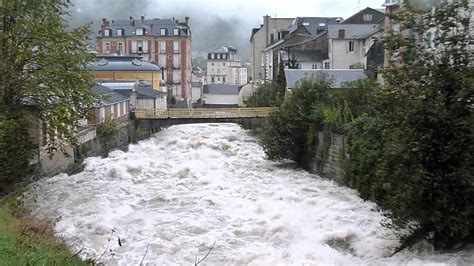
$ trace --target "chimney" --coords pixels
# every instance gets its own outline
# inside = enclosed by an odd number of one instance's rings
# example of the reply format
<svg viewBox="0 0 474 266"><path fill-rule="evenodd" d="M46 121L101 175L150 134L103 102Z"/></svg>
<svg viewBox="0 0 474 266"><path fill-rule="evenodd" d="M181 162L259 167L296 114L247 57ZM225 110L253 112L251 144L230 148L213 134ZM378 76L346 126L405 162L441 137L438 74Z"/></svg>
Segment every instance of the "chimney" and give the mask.
<svg viewBox="0 0 474 266"><path fill-rule="evenodd" d="M141 16L141 22L144 23L145 17L146 16Z"/></svg>
<svg viewBox="0 0 474 266"><path fill-rule="evenodd" d="M130 25L134 25L134 21L132 15L131 17L130 15L129 20Z"/></svg>
<svg viewBox="0 0 474 266"><path fill-rule="evenodd" d="M175 21L176 24L179 24L179 20L177 18Z"/></svg>
<svg viewBox="0 0 474 266"><path fill-rule="evenodd" d="M190 17L186 16L185 18L185 22L186 26L189 26L189 23Z"/></svg>
<svg viewBox="0 0 474 266"><path fill-rule="evenodd" d="M173 17L172 19L173 23L175 21L175 17Z"/></svg>

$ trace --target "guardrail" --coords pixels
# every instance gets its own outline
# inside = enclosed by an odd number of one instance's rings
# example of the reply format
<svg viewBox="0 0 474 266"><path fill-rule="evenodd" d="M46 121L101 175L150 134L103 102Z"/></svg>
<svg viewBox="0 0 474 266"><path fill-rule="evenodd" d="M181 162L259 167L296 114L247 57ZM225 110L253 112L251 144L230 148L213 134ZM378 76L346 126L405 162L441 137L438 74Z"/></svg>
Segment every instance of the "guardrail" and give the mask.
<svg viewBox="0 0 474 266"><path fill-rule="evenodd" d="M259 107L255 108L206 108L184 109L155 109L157 110L149 109L137 109L134 111L136 119L170 119L205 118L240 118L263 117L268 117L275 108L271 107Z"/></svg>

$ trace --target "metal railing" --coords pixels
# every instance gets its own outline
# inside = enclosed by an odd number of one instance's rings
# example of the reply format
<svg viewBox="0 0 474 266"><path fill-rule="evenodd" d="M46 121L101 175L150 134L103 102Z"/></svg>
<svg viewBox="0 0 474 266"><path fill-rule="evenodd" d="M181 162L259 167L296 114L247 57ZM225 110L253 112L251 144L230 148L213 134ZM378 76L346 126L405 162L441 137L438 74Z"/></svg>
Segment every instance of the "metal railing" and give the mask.
<svg viewBox="0 0 474 266"><path fill-rule="evenodd" d="M136 119L167 119L174 118L172 119L203 118L240 118L263 117L268 117L275 108L271 107L260 107L256 108L205 108L183 109L155 109L157 110L149 109L137 109L134 111Z"/></svg>

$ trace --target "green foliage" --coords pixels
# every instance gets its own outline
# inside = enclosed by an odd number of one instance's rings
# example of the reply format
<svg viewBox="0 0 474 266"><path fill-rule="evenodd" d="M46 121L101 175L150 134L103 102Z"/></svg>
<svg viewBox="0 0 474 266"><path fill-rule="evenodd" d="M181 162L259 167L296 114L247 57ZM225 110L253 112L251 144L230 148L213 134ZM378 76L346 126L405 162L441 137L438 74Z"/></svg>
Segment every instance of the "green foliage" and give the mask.
<svg viewBox="0 0 474 266"><path fill-rule="evenodd" d="M378 202L384 196L377 193L377 188L380 184L375 175L375 169L382 152L382 135L381 122L379 118L364 115L357 118L346 126L347 145L346 150L349 156L343 164L345 169L345 181L349 186L358 190L362 198Z"/></svg>
<svg viewBox="0 0 474 266"><path fill-rule="evenodd" d="M110 115L108 115L105 119L103 123L100 124L97 128L97 134L98 136L106 141L110 138L116 135L120 130L117 120Z"/></svg>
<svg viewBox="0 0 474 266"><path fill-rule="evenodd" d="M31 159L32 152L34 148L29 130L29 120L28 113L18 108L0 113L0 194L5 188L5 186L9 185L28 174L29 166L29 159Z"/></svg>
<svg viewBox="0 0 474 266"><path fill-rule="evenodd" d="M25 119L10 119L18 113L20 117L27 117L26 113L34 113L40 120L47 121L48 127L46 131L48 144L47 148L50 153L62 148L65 142L76 145L76 130L79 126L79 120L87 115L87 107L96 102L95 96L90 92L92 76L86 65L95 57L87 50L87 44L90 33L89 27L83 27L68 31L64 18L71 1L63 0L42 1L38 0L25 1L19 0L1 1L0 8L0 51L1 55L0 66L0 114L6 114L2 118L2 128L1 147L9 147L6 151L2 149L0 161L12 163L12 170L6 173L9 179L23 176L25 172L20 169L20 165L27 165L30 149L24 128L34 127L34 124L28 124ZM4 134L10 135L14 132L18 133L18 137L5 136ZM19 162L12 162L10 158L16 158Z"/></svg>
<svg viewBox="0 0 474 266"><path fill-rule="evenodd" d="M390 68L385 71L384 75L387 85L380 90L377 103L380 113L383 140L383 149L377 165L376 174L379 183L377 195L381 204L391 212L387 214L391 219L389 226L402 230L403 247L411 245L420 239L426 239L437 248L447 248L474 242L474 174L473 154L474 146L473 127L474 121L472 108L474 75L467 48L469 41L469 19L460 9L467 9L467 1L458 1L453 4L443 4L432 13L425 13L414 9L397 17L409 34L407 38L397 33L393 33L384 41L391 55L397 55ZM420 36L427 31L430 26L439 32L433 43L438 45L436 49L431 48L427 39L420 43ZM416 23L418 15L422 16L424 23Z"/></svg>
<svg viewBox="0 0 474 266"><path fill-rule="evenodd" d="M278 106L281 102L280 91L279 86L275 83L265 83L256 90L253 94L248 100L246 104L249 107L273 107Z"/></svg>
<svg viewBox="0 0 474 266"><path fill-rule="evenodd" d="M323 104L329 100L331 87L330 82L326 79L321 79L321 81L316 83L309 80L304 80L297 85L283 102L277 111L273 112L267 121L261 135L262 145L269 159L275 160L290 159L302 165L310 146L308 142L312 138L308 138L307 133L313 125L313 110L315 103L319 103Z"/></svg>
<svg viewBox="0 0 474 266"><path fill-rule="evenodd" d="M320 108L322 116L323 121L328 123L345 124L350 122L353 118L351 111L348 106L347 102L345 101L344 100L342 105L338 104L334 105L325 105Z"/></svg>

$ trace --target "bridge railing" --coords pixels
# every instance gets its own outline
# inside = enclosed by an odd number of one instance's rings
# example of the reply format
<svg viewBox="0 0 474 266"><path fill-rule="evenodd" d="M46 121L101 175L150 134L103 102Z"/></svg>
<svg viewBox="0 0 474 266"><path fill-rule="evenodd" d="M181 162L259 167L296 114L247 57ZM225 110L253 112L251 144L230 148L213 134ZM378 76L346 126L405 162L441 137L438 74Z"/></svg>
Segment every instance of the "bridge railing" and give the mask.
<svg viewBox="0 0 474 266"><path fill-rule="evenodd" d="M255 108L205 108L183 109L137 109L134 111L136 119L167 119L172 118L176 119L183 118L181 119L190 118L235 118L258 117L268 117L275 108L271 107L257 107Z"/></svg>

